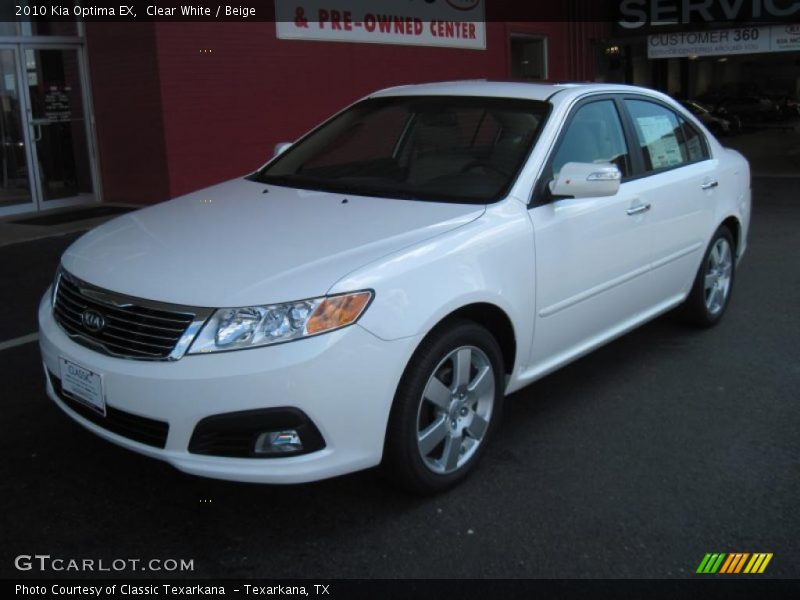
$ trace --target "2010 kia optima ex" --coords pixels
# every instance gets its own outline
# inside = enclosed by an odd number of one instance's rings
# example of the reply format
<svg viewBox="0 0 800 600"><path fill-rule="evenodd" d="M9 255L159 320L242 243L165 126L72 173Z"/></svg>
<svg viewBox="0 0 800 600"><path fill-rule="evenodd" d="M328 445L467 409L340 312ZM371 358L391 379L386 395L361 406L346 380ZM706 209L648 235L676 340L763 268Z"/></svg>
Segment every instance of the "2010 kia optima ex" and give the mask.
<svg viewBox="0 0 800 600"><path fill-rule="evenodd" d="M275 157L255 173L120 217L84 235L64 253L54 283L39 306L41 348L49 396L68 416L105 439L197 475L252 482L294 483L321 479L381 464L389 475L407 488L432 493L455 484L474 469L499 424L504 396L679 304L686 316L704 327L718 323L730 301L736 266L745 251L751 204L749 165L739 153L721 146L695 117L664 94L628 86L457 82L403 87L378 92L350 106L292 144L280 146Z"/></svg>

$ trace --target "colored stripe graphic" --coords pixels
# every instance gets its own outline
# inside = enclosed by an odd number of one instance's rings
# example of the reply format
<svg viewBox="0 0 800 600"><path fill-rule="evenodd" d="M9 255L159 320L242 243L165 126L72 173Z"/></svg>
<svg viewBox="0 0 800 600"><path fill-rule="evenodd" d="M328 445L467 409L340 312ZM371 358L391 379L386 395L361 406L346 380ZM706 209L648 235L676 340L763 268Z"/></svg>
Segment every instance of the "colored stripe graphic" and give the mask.
<svg viewBox="0 0 800 600"><path fill-rule="evenodd" d="M763 573L771 560L773 556L773 553L767 553L765 558L761 565L760 569L759 569L758 573Z"/></svg>
<svg viewBox="0 0 800 600"><path fill-rule="evenodd" d="M712 573L716 573L718 570L726 555L725 553L721 553L716 561L711 568L709 572Z"/></svg>
<svg viewBox="0 0 800 600"><path fill-rule="evenodd" d="M737 574L742 573L749 574L764 573L767 566L773 557L773 553L732 553L728 554L724 553L707 553L697 568L696 573L701 574Z"/></svg>
<svg viewBox="0 0 800 600"><path fill-rule="evenodd" d="M752 557L750 561L744 571L746 573L750 573L754 572L754 568L757 570L763 560L763 555L756 553Z"/></svg>
<svg viewBox="0 0 800 600"><path fill-rule="evenodd" d="M744 573L759 574L764 572L768 563L772 560L773 554L771 553L755 553L745 569Z"/></svg>
<svg viewBox="0 0 800 600"><path fill-rule="evenodd" d="M749 556L749 553L734 553L729 555L729 559L720 571L720 573L727 574L737 573L740 572Z"/></svg>
<svg viewBox="0 0 800 600"><path fill-rule="evenodd" d="M720 573L728 573L730 568L736 557L736 555L734 554L729 554L728 557L723 564L720 570Z"/></svg>
<svg viewBox="0 0 800 600"><path fill-rule="evenodd" d="M705 573L705 568L710 560L710 558L712 555L707 553L704 557L697 569L695 573Z"/></svg>
<svg viewBox="0 0 800 600"><path fill-rule="evenodd" d="M726 553L714 553L712 554L706 554L703 560L696 571L697 573L710 574L716 573L726 556Z"/></svg>
<svg viewBox="0 0 800 600"><path fill-rule="evenodd" d="M742 554L740 559L737 564L736 567L735 571L731 571L738 574L742 569L744 566L745 562L750 555L749 553L745 553L743 554Z"/></svg>

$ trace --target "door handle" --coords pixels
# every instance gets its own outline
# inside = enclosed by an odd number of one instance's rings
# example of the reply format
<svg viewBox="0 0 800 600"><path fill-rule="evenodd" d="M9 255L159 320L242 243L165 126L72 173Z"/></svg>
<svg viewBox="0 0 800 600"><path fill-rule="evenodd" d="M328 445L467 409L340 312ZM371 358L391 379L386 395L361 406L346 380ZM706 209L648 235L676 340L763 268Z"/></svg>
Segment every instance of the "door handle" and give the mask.
<svg viewBox="0 0 800 600"><path fill-rule="evenodd" d="M30 123L34 130L34 142L38 142L41 141L43 132L42 130L42 126L49 126L52 122L50 119L42 118L31 119Z"/></svg>
<svg viewBox="0 0 800 600"><path fill-rule="evenodd" d="M703 190L709 190L714 188L718 186L718 181L714 180L703 183L700 188Z"/></svg>
<svg viewBox="0 0 800 600"><path fill-rule="evenodd" d="M631 216L643 213L651 209L651 204L640 204L630 208L626 210L627 215Z"/></svg>

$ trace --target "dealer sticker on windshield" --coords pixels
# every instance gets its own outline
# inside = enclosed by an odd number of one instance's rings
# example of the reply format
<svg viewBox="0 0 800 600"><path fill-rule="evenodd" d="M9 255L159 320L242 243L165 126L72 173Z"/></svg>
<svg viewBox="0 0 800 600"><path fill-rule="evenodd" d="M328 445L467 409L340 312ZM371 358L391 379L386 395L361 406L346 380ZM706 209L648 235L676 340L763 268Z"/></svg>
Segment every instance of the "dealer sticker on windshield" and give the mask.
<svg viewBox="0 0 800 600"><path fill-rule="evenodd" d="M60 369L62 390L73 398L105 416L106 410L102 379L101 375L60 357Z"/></svg>

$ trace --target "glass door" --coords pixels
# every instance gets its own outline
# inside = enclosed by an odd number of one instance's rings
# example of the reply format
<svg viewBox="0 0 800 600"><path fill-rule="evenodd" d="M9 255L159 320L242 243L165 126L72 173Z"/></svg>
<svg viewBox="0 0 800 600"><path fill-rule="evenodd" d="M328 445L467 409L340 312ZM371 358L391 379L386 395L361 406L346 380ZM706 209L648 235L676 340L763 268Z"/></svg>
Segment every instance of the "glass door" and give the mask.
<svg viewBox="0 0 800 600"><path fill-rule="evenodd" d="M21 73L17 47L0 45L0 215L15 212L33 211L37 206L33 176L28 166L33 158L28 137L25 93L21 85Z"/></svg>
<svg viewBox="0 0 800 600"><path fill-rule="evenodd" d="M79 48L24 47L24 68L29 106L27 111L29 134L32 141L36 164L35 172L37 185L39 209L95 201L95 193L93 154L90 150L91 131L87 124L87 109L83 94L84 82Z"/></svg>
<svg viewBox="0 0 800 600"><path fill-rule="evenodd" d="M35 45L20 43L0 43L0 216L96 201L96 169L92 142L93 135L88 118L89 113L85 95L86 83L80 46Z"/></svg>

